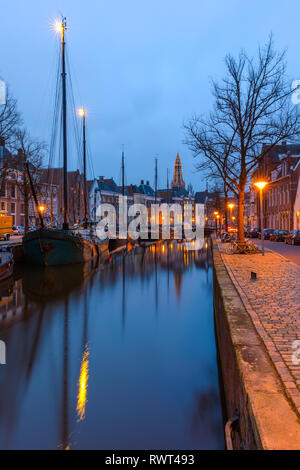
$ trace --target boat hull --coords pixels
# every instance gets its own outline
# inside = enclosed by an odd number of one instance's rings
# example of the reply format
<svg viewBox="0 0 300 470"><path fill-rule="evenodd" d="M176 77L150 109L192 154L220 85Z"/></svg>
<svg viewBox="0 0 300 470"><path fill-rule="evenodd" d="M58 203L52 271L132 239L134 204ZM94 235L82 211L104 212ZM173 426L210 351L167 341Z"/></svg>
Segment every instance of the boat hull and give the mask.
<svg viewBox="0 0 300 470"><path fill-rule="evenodd" d="M13 257L11 253L0 253L0 281L2 281L12 276L13 272L13 268L14 262Z"/></svg>
<svg viewBox="0 0 300 470"><path fill-rule="evenodd" d="M53 230L41 229L26 234L23 239L23 245L25 260L30 263L41 266L52 266L72 264L85 262L99 256L104 257L108 251L108 240L98 241L92 241L76 235L71 232L62 230Z"/></svg>

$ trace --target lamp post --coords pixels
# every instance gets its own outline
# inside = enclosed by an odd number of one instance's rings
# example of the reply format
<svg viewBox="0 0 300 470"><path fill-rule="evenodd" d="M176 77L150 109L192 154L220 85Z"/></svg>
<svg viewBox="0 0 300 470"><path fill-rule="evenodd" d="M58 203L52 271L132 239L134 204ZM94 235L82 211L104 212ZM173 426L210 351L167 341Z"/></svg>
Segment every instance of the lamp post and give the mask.
<svg viewBox="0 0 300 470"><path fill-rule="evenodd" d="M228 207L230 210L230 216L232 220L232 212L235 206L235 204L233 203L228 203Z"/></svg>
<svg viewBox="0 0 300 470"><path fill-rule="evenodd" d="M39 215L40 219L40 221L43 220L43 215L46 209L47 208L43 205L39 205L38 208ZM41 226L42 228L42 224L41 222Z"/></svg>
<svg viewBox="0 0 300 470"><path fill-rule="evenodd" d="M230 210L230 215L231 221L234 221L234 219L232 215L232 212L235 206L235 204L231 202L232 203L228 203L227 206ZM227 226L226 229L227 231Z"/></svg>
<svg viewBox="0 0 300 470"><path fill-rule="evenodd" d="M264 256L264 233L263 214L263 190L266 186L268 183L265 181L259 181L254 183L254 185L259 189L260 193L260 206L261 224L261 232L262 250L262 256Z"/></svg>
<svg viewBox="0 0 300 470"><path fill-rule="evenodd" d="M216 235L218 230L217 227L218 213L219 215L218 211L214 211L214 213L216 225L215 224L216 230Z"/></svg>
<svg viewBox="0 0 300 470"><path fill-rule="evenodd" d="M217 215L216 217L219 223L219 231L221 235L221 220L220 215Z"/></svg>

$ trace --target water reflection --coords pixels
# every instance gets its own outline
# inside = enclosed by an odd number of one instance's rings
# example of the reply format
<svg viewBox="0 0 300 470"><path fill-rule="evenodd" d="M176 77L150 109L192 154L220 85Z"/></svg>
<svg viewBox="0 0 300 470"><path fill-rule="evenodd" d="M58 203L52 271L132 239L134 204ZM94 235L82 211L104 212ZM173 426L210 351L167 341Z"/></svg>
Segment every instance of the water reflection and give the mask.
<svg viewBox="0 0 300 470"><path fill-rule="evenodd" d="M183 243L172 242L132 250L112 257L106 266L98 266L93 263L79 266L40 269L26 267L15 276L14 283L0 289L0 337L7 343L7 365L0 368L0 448L33 448L164 449L223 448L222 420L220 406L213 325L211 260L208 249L188 251Z"/></svg>

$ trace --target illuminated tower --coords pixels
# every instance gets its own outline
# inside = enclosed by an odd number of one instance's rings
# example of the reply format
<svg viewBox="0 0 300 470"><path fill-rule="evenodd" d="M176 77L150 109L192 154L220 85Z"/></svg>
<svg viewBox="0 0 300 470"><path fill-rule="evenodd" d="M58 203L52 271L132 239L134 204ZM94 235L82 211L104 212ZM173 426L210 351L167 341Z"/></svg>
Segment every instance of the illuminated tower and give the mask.
<svg viewBox="0 0 300 470"><path fill-rule="evenodd" d="M173 188L181 188L185 189L185 184L183 180L182 170L181 161L179 155L179 153L178 152L175 161L173 177L173 180L171 186Z"/></svg>
<svg viewBox="0 0 300 470"><path fill-rule="evenodd" d="M173 180L171 186L173 188L181 188L185 189L185 182L183 181L181 163L179 153L177 153L177 156L175 160L174 171L173 176Z"/></svg>

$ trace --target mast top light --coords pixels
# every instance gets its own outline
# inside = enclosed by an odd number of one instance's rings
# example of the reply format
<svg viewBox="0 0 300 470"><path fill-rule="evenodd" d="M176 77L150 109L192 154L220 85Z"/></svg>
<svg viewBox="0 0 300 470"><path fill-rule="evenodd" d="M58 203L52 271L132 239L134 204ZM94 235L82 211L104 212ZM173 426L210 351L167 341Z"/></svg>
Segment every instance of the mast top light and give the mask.
<svg viewBox="0 0 300 470"><path fill-rule="evenodd" d="M78 109L78 115L83 117L84 115L85 117L86 111L84 108L79 108L81 109Z"/></svg>
<svg viewBox="0 0 300 470"><path fill-rule="evenodd" d="M63 16L61 20L55 20L54 26L54 30L58 33L62 33L61 34L67 29L66 18L64 17Z"/></svg>
<svg viewBox="0 0 300 470"><path fill-rule="evenodd" d="M55 30L57 33L61 33L63 29L63 25L61 21L56 21L54 26Z"/></svg>

